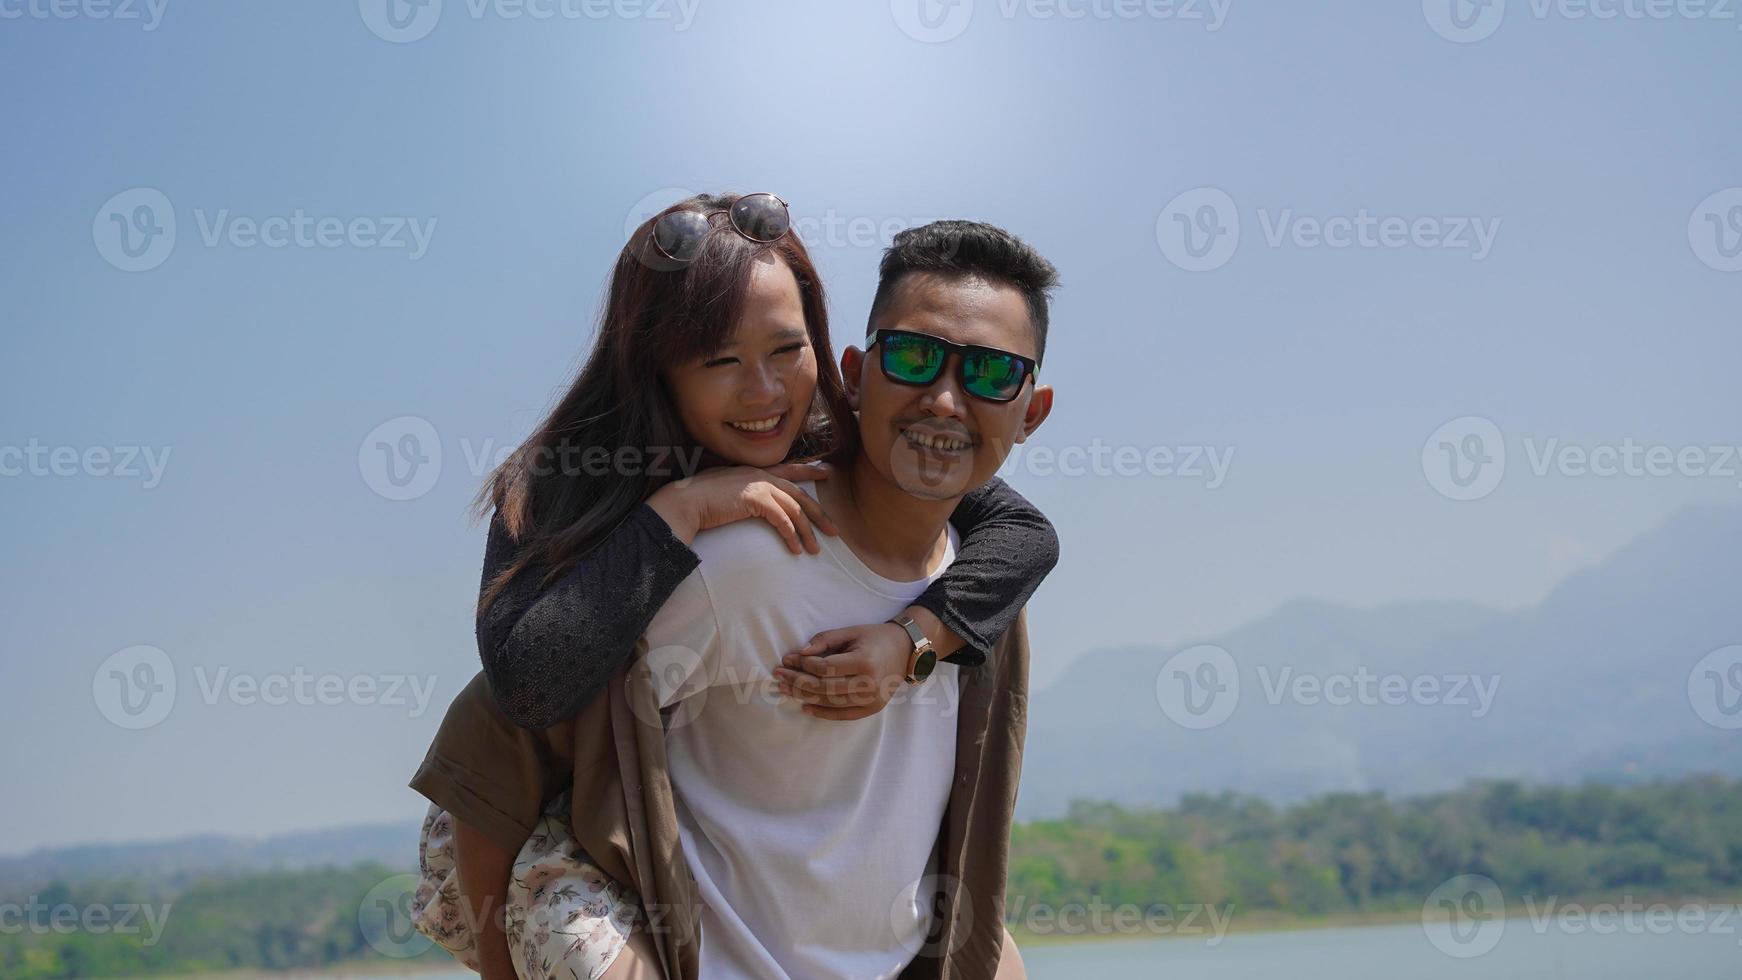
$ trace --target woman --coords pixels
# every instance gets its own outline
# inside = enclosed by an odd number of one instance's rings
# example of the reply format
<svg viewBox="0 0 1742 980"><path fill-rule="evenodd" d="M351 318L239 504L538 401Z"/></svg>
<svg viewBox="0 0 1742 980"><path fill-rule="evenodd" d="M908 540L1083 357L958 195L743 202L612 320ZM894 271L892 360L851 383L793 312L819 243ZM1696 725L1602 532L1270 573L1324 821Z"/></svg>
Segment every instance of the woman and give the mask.
<svg viewBox="0 0 1742 980"><path fill-rule="evenodd" d="M493 475L480 499L494 506L477 627L486 676L503 716L530 729L554 725L589 703L629 656L652 615L698 562L687 546L705 528L748 518L767 520L796 550L817 551L811 523L832 534L826 514L795 482L827 477L824 461L853 454L857 435L830 347L822 286L802 244L790 233L785 205L771 195L691 198L642 226L618 258L596 347L576 382L533 437ZM584 859L561 849L563 806L533 834L517 872L506 828L491 833L432 811L430 864L444 867L443 833L451 824L456 875L429 884L459 891L479 925L474 954L486 977L514 975L499 909L508 883L518 878L521 909L561 891L551 878L581 882L587 907L567 909L569 944L556 952L515 946L522 972L602 975L629 948L635 900ZM1009 626L1056 558L1056 540L1045 520L1009 488L996 483L965 500L953 519L964 540L957 562L907 612L945 656L973 666ZM823 633L790 657L784 688L820 717L850 720L880 710L905 673L913 642L899 625L875 624ZM415 783L439 807L488 816L464 791L426 779ZM529 782L544 779L530 736L520 766ZM430 756L467 729L451 714ZM560 787L536 786L541 799Z"/></svg>

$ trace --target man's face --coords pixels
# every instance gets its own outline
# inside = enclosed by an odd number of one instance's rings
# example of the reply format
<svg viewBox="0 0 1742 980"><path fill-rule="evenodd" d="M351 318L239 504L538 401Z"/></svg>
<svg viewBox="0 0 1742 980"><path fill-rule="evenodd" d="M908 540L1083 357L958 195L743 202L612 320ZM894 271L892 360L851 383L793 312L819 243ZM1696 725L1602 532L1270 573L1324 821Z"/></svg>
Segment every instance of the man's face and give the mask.
<svg viewBox="0 0 1742 980"><path fill-rule="evenodd" d="M885 376L880 367L881 347L866 352L850 346L842 356L843 375L853 408L858 411L865 459L889 480L914 496L938 500L958 497L990 481L1015 444L1025 441L1051 411L1052 389L1029 380L1012 402L996 403L967 394L961 386L960 354L952 352L933 384L922 387L896 382ZM911 273L900 280L871 328L907 330L955 342L993 347L1034 358L1038 351L1024 296L1015 287L974 277Z"/></svg>

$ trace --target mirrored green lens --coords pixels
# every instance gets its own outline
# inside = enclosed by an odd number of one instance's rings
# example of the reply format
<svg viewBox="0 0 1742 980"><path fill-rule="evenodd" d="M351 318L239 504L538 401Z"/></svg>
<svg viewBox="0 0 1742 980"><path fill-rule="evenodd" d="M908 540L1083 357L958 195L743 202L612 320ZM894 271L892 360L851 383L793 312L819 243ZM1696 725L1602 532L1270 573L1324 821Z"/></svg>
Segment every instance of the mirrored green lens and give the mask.
<svg viewBox="0 0 1742 980"><path fill-rule="evenodd" d="M941 345L923 338L886 336L882 341L882 361L884 370L900 380L915 383L928 383L935 379L945 360L945 352Z"/></svg>
<svg viewBox="0 0 1742 980"><path fill-rule="evenodd" d="M1026 368L1023 362L1008 355L975 352L966 358L964 368L966 376L965 387L971 394L994 400L1009 400L1019 390L1026 377Z"/></svg>

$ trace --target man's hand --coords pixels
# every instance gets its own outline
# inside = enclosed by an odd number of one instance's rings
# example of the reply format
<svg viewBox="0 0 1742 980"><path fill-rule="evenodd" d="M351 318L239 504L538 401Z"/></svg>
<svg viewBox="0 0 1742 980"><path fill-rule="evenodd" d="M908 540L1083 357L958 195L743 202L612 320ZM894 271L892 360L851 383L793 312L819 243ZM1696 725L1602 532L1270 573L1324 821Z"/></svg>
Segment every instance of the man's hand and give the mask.
<svg viewBox="0 0 1742 980"><path fill-rule="evenodd" d="M783 656L783 667L773 671L783 693L804 703L804 712L828 720L858 720L880 712L906 683L905 676L914 645L904 629L892 623L878 623L827 631L817 634L804 648Z"/></svg>

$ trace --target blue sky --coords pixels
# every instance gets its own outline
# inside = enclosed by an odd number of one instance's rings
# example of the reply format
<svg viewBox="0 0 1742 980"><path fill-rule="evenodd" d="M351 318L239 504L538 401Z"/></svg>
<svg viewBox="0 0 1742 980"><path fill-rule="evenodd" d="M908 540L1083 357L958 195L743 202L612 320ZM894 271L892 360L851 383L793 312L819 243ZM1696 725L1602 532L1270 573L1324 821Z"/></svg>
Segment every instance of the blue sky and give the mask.
<svg viewBox="0 0 1742 980"><path fill-rule="evenodd" d="M1038 683L1097 646L1207 638L1300 596L1364 605L1432 597L1521 606L1694 500L1742 501L1717 449L1742 443L1736 370L1742 354L1742 191L1742 31L1727 17L1578 16L1575 8L1512 0L1499 20L1447 21L1441 0L1393 4L1022 2L588 2L454 0L389 19L379 3L130 5L0 0L0 74L8 89L0 251L0 473L3 716L16 746L0 767L11 805L0 810L0 850L211 831L251 833L416 816L419 802L404 786L447 702L476 668L471 622L483 537L463 514L488 459L521 439L579 364L609 265L635 213L691 190L773 190L790 201L827 281L837 344L859 336L887 230L943 216L1005 224L1050 256L1063 274L1043 378L1058 389L1056 410L1031 448L1106 454L1103 470L1067 477L1031 454L1009 476L1056 520L1065 557L1031 608ZM178 685L166 718L135 731L110 722L100 690L118 651L160 649ZM414 431L442 456L409 500L359 457ZM1693 453L1666 475L1594 476L1559 454L1565 446ZM266 705L248 690L297 678L402 687ZM1502 478L1475 499L1431 460L1492 458L1496 432L1507 456ZM1220 478L1169 471L1167 457L1224 460ZM1163 465L1120 476L1118 447ZM433 685L421 713L406 678Z"/></svg>

